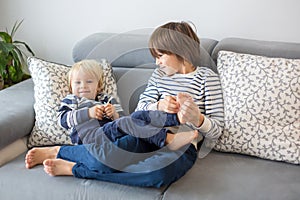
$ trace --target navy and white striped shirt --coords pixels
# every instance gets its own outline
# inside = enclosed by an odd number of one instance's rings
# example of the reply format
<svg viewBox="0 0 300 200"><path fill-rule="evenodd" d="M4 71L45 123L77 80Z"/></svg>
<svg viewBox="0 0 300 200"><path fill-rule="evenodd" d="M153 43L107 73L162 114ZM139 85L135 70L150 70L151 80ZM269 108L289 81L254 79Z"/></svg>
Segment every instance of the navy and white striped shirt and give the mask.
<svg viewBox="0 0 300 200"><path fill-rule="evenodd" d="M201 133L206 137L212 139L217 138L221 135L223 131L224 121L223 99L221 87L220 80L218 75L208 68L204 67L197 67L195 71L187 74L175 74L171 76L166 76L159 68L155 69L153 73L143 94L140 95L140 99L138 104L136 110L156 110L158 101L168 95L175 96L180 92L184 92L190 94L195 102L198 106L201 113L205 115L205 120L209 120L210 125L210 129Z"/></svg>
<svg viewBox="0 0 300 200"><path fill-rule="evenodd" d="M75 127L84 126L90 128L93 121L98 119L90 119L88 113L88 109L96 105L103 105L107 103L112 103L115 108L116 112L118 112L120 116L124 115L123 110L120 104L113 98L109 95L103 94L98 94L95 100L91 100L83 97L79 97L73 94L69 94L63 99L62 99L60 107L58 111L58 123L61 127L66 129L70 131L70 135L72 143L76 144L80 143L78 135L78 131ZM112 120L104 117L102 120L98 120L98 124L96 128L102 126L106 123L112 121Z"/></svg>

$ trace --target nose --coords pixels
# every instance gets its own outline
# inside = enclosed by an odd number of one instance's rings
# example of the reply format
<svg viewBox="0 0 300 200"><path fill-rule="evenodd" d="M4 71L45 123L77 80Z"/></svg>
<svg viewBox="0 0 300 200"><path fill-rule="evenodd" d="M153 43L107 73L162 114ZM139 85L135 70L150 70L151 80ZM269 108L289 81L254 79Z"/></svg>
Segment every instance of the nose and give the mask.
<svg viewBox="0 0 300 200"><path fill-rule="evenodd" d="M86 84L83 82L81 82L80 87L81 88L85 88Z"/></svg>

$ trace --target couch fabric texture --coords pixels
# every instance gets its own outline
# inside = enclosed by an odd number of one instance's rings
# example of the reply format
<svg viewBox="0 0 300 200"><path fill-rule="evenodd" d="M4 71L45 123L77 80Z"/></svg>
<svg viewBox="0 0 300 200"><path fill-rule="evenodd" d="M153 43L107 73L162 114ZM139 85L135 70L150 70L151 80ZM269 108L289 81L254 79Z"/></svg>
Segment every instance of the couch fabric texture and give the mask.
<svg viewBox="0 0 300 200"><path fill-rule="evenodd" d="M33 105L39 101L34 98L36 73L31 80L28 80L0 92L0 105L2 109L0 116L0 160L5 157L0 168L0 199L89 199L207 199L220 200L228 199L232 200L249 199L281 199L294 200L299 199L300 194L299 141L299 112L300 108L299 99L300 44L252 40L237 38L226 38L220 41L203 38L201 42L201 65L209 67L220 74L225 104L226 129L215 149L202 159L198 159L192 169L178 181L170 185L159 189L134 187L93 180L79 179L72 177L51 177L44 173L42 165L29 170L25 168L24 161L25 152L20 155L22 148L16 151L16 144L29 136L36 123L35 116L38 112ZM134 110L140 93L144 90L148 79L156 66L147 46L149 35L97 33L81 39L74 47L73 54L74 63L86 58L100 60L104 58L112 64L112 72L117 84L118 93L122 106L127 114ZM35 58L30 58L37 62L44 62L41 70L53 70L61 66L60 73L65 73L61 71L66 66ZM254 122L265 122L265 126L254 126L246 121ZM56 71L52 73L56 78L60 74ZM15 151L15 156L5 152L11 151ZM272 98L264 98L270 94ZM44 134L52 134L47 130ZM246 146L244 140L249 141ZM56 85L61 88L63 84ZM290 83L288 87L284 84ZM233 126L235 130L231 133ZM239 98L235 98L238 93ZM283 106L278 107L278 103Z"/></svg>

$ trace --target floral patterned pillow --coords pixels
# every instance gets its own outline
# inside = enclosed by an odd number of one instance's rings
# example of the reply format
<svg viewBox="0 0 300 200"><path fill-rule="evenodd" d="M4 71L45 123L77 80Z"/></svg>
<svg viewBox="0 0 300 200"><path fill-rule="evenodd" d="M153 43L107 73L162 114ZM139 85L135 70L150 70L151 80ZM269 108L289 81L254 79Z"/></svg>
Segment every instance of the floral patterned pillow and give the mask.
<svg viewBox="0 0 300 200"><path fill-rule="evenodd" d="M296 59L274 58L230 52L226 51L220 51L218 57L218 69L220 76L223 91L225 124L224 133L219 139L215 148L220 151L242 153L268 159L288 162L296 164L300 164L300 60Z"/></svg>
<svg viewBox="0 0 300 200"><path fill-rule="evenodd" d="M57 123L57 111L60 105L60 100L68 94L68 78L67 76L70 66L60 64L46 61L35 57L29 57L27 61L34 84L34 92L35 102L34 106L35 114L35 124L28 140L28 147L53 145L58 144L72 144L67 131L61 128ZM113 96L118 99L117 94L117 88L115 80L113 77L112 68L110 64L105 60L101 60L100 64L102 65L104 72L104 83L105 85L104 92Z"/></svg>

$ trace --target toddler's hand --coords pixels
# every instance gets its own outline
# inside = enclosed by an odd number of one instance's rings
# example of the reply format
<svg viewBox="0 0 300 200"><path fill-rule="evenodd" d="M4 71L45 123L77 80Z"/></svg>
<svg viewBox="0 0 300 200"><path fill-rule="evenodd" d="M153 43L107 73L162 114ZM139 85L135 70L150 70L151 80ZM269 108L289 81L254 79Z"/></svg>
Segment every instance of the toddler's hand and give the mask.
<svg viewBox="0 0 300 200"><path fill-rule="evenodd" d="M96 105L90 108L89 109L89 117L92 118L96 119L101 120L103 119L104 111L104 106L102 105Z"/></svg>
<svg viewBox="0 0 300 200"><path fill-rule="evenodd" d="M112 104L109 103L105 105L104 108L104 112L107 118L113 118L113 117L115 114L116 113L115 108Z"/></svg>

